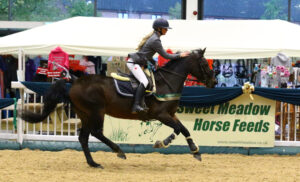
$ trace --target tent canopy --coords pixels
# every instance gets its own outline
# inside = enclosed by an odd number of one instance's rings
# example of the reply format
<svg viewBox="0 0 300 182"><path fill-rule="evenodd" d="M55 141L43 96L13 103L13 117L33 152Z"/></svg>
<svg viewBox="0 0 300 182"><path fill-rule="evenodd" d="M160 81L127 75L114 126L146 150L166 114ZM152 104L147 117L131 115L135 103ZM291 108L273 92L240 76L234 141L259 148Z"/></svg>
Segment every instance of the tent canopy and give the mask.
<svg viewBox="0 0 300 182"><path fill-rule="evenodd" d="M216 59L261 58L274 57L278 52L282 52L291 57L300 57L300 26L295 24L280 20L204 20L200 21L192 20L169 20L170 26L174 29L170 29L166 35L161 37L162 42L165 49L169 48L175 51L181 51L197 49L206 47L206 57ZM52 49L59 46L65 51L70 54L81 55L120 56L125 56L134 51L140 41L144 36L152 31L152 24L153 20L137 19L117 19L94 17L75 17L34 28L0 38L0 54L18 54L19 49L23 50L26 55L48 55Z"/></svg>

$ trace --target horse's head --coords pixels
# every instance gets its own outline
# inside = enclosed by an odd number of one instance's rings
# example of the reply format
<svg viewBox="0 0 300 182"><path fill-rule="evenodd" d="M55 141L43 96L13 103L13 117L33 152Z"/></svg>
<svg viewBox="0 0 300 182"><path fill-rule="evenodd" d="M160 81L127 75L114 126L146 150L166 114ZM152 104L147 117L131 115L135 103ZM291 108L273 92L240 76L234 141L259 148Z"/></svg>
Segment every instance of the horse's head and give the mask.
<svg viewBox="0 0 300 182"><path fill-rule="evenodd" d="M192 51L188 59L189 59L189 62L188 66L190 71L189 72L201 82L205 84L207 88L214 88L217 83L213 70L210 69L207 61L204 56L204 55L206 48L204 49L199 49Z"/></svg>

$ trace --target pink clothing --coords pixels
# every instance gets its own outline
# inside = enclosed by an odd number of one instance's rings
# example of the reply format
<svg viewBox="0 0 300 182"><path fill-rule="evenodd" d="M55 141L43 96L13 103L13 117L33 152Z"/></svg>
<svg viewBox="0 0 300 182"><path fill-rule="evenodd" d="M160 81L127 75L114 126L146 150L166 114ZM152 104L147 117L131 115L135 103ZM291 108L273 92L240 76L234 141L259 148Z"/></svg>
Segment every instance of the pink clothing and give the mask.
<svg viewBox="0 0 300 182"><path fill-rule="evenodd" d="M56 47L54 50L53 49L49 55L48 64L48 69L51 70L56 70L61 71L64 69L58 66L53 65L52 62L54 62L68 69L69 69L69 57L67 53L63 51L60 47Z"/></svg>
<svg viewBox="0 0 300 182"><path fill-rule="evenodd" d="M89 74L95 74L95 64L93 62L84 60L81 60L80 63L80 65L87 67L86 68L84 71Z"/></svg>

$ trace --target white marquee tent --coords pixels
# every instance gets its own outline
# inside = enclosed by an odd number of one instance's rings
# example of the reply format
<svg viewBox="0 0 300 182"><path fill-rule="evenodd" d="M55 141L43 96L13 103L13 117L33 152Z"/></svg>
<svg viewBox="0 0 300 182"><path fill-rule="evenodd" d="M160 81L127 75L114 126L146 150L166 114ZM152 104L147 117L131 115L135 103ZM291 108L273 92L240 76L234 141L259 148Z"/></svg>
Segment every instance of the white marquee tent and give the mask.
<svg viewBox="0 0 300 182"><path fill-rule="evenodd" d="M282 52L291 57L300 57L300 26L295 24L280 20L206 20L202 21L192 20L170 20L170 25L173 29L169 30L166 36L161 37L164 48L170 48L175 51L179 50L183 51L207 47L206 58L227 58L231 59L240 58L263 58L275 56L278 52ZM41 54L48 55L52 49L59 46L69 54L83 55L122 56L127 56L128 53L135 52L135 49L141 39L147 34L152 31L152 24L153 20L129 19L114 19L95 17L76 17L72 18L34 28L7 36L0 38L0 54L18 54L20 49L27 55L34 55Z"/></svg>

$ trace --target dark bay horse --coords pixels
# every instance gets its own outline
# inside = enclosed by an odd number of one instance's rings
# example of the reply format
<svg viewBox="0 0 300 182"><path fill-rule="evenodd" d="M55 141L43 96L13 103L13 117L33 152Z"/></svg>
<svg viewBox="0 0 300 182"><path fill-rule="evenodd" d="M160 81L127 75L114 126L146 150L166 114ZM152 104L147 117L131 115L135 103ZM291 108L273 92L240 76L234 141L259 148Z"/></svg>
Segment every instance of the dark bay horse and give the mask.
<svg viewBox="0 0 300 182"><path fill-rule="evenodd" d="M21 117L26 121L32 123L37 123L43 121L55 108L57 104L63 100L70 100L75 111L81 120L82 126L79 133L79 139L88 164L93 167L103 167L94 161L90 153L88 146L88 142L90 134L109 146L120 158L126 159L126 156L119 146L107 138L103 134L103 126L105 114L119 118L139 120L158 120L162 123L174 129L172 134L162 141L157 141L154 145L155 148L165 148L181 133L185 136L191 152L196 159L201 160L201 155L198 147L193 141L188 130L178 119L175 114L180 100L158 101L153 95L146 97L145 102L149 108L148 112L143 115L131 113L131 108L133 104L133 98L119 95L116 90L112 77L106 77L98 75L89 75L81 77L74 82L68 93L64 81L58 81L52 85L44 100L43 113L34 113L27 111L22 112ZM154 73L156 82L157 92L160 94L177 93L181 94L187 75L191 74L206 85L206 87L213 88L216 83L213 71L209 67L208 63L204 57L205 50L198 49L193 51L188 57L170 61L163 67L157 69Z"/></svg>

